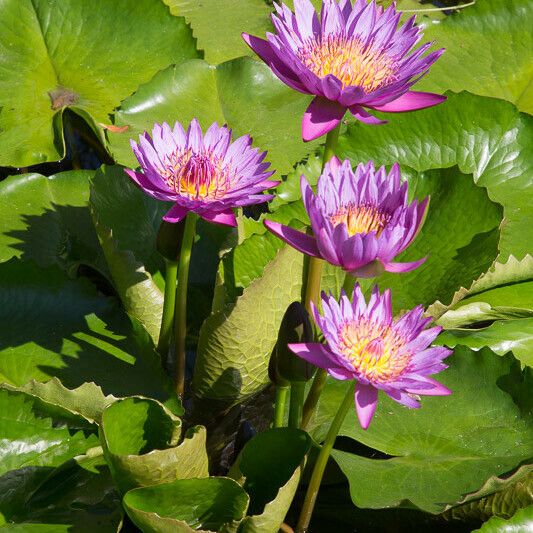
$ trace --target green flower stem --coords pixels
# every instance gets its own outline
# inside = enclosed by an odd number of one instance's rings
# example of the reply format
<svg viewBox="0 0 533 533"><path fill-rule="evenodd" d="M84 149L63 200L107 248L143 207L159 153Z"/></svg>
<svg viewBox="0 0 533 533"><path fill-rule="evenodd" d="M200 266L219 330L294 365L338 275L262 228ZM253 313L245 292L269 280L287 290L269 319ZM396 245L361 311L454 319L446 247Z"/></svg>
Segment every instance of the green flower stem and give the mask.
<svg viewBox="0 0 533 533"><path fill-rule="evenodd" d="M314 412L326 380L327 372L323 369L319 368L315 374L312 384L304 403L303 409L302 420L300 426L301 429L305 430Z"/></svg>
<svg viewBox="0 0 533 533"><path fill-rule="evenodd" d="M275 406L273 426L275 428L283 427L285 409L286 405L287 396L290 389L289 385L277 385L276 388Z"/></svg>
<svg viewBox="0 0 533 533"><path fill-rule="evenodd" d="M323 156L322 169L324 171L325 164L335 155L339 136L341 123L339 122L337 126L327 134L326 139L325 147Z"/></svg>
<svg viewBox="0 0 533 533"><path fill-rule="evenodd" d="M305 309L311 314L311 301L317 302L319 298L321 276L322 262L319 258L309 258L307 282L304 298ZM316 373L310 390L304 404L302 417L301 428L305 429L313 413L323 388L327 373L322 369L318 369ZM324 170L325 164L335 155L340 129L340 122L336 127L327 134L325 147L323 157L322 170Z"/></svg>
<svg viewBox="0 0 533 533"><path fill-rule="evenodd" d="M289 410L289 422L288 426L292 428L298 428L300 425L302 417L302 409L304 401L305 393L305 388L306 382L300 381L293 381L291 384L290 405Z"/></svg>
<svg viewBox="0 0 533 533"><path fill-rule="evenodd" d="M348 389L343 401L331 425L314 467L303 505L295 532L298 533L305 533L307 532L320 486L327 463L336 438L345 417L354 402L354 388L352 384Z"/></svg>
<svg viewBox="0 0 533 533"><path fill-rule="evenodd" d="M182 243L179 259L177 295L175 309L175 319L174 326L176 350L176 357L174 375L175 392L181 397L184 393L185 371L185 351L186 329L187 300L188 278L191 254L194 241L197 220L197 216L194 212L189 212L186 217Z"/></svg>
<svg viewBox="0 0 533 533"><path fill-rule="evenodd" d="M164 362L166 362L170 345L174 320L178 266L178 262L174 261L166 260L165 289L162 319L157 349Z"/></svg>
<svg viewBox="0 0 533 533"><path fill-rule="evenodd" d="M342 288L343 288L349 298L351 297L356 281L356 277L346 273Z"/></svg>

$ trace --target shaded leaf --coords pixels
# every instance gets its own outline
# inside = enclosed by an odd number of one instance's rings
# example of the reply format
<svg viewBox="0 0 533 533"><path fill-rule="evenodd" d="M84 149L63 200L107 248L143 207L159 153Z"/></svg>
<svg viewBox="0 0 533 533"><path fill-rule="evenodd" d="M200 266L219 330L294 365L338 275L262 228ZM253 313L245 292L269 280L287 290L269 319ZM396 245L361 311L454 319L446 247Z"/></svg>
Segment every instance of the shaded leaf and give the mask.
<svg viewBox="0 0 533 533"><path fill-rule="evenodd" d="M304 459L310 447L311 441L305 432L290 428L276 428L259 434L246 444L235 464L230 471L230 476L240 483L250 496L250 506L248 510L248 515L241 524L239 532L244 533L277 533L291 504L299 482Z"/></svg>
<svg viewBox="0 0 533 533"><path fill-rule="evenodd" d="M76 531L82 533L91 533L95 531L109 533L118 531L122 522L123 512L120 503L120 497L116 490L100 448L100 454L83 456L68 461L52 471L33 493L28 494L22 511L11 519L18 523L6 525L6 529L17 530L40 531L48 527L54 527L53 531Z"/></svg>
<svg viewBox="0 0 533 533"><path fill-rule="evenodd" d="M20 257L25 260L31 260L43 267L57 265L66 268L81 261L102 271L105 266L87 207L91 171L68 171L46 177L39 174L12 175L0 183L0 211L2 215L2 230L0 234L0 261L6 261L13 257Z"/></svg>
<svg viewBox="0 0 533 533"><path fill-rule="evenodd" d="M161 369L159 358L146 332L122 312L113 298L101 297L87 280L70 280L56 268L40 270L30 263L13 260L0 265L0 320L3 326L0 336L0 380L18 388L33 380L45 382L56 376L66 388L73 389L87 382L94 382L100 389L94 387L94 393L102 396L93 399L95 406L105 404L107 395L118 397L140 394L177 404L168 379Z"/></svg>

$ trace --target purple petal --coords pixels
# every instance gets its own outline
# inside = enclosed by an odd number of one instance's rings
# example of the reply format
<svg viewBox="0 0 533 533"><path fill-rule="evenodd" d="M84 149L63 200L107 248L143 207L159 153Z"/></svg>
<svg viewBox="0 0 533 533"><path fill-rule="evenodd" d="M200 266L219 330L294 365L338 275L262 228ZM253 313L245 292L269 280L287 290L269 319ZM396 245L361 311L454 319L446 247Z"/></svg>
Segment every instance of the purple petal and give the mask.
<svg viewBox="0 0 533 533"><path fill-rule="evenodd" d="M314 237L296 230L292 228L270 220L265 220L264 223L268 230L296 249L305 254L314 257L321 257L321 256Z"/></svg>
<svg viewBox="0 0 533 533"><path fill-rule="evenodd" d="M420 402L414 398L408 393L397 390L391 389L387 389L383 391L390 397L398 403L410 408L420 408Z"/></svg>
<svg viewBox="0 0 533 533"><path fill-rule="evenodd" d="M287 346L292 352L303 359L320 368L327 369L334 367L341 370L335 356L325 345L318 343L291 343Z"/></svg>
<svg viewBox="0 0 533 533"><path fill-rule="evenodd" d="M348 108L353 116L358 120L366 124L373 125L377 125L386 124L387 122L386 120L382 120L375 117L366 111L362 106L358 105L354 105Z"/></svg>
<svg viewBox="0 0 533 533"><path fill-rule="evenodd" d="M355 404L358 418L362 428L366 430L368 427L376 409L378 397L378 390L371 385L361 383L357 381L355 389Z"/></svg>
<svg viewBox="0 0 533 533"><path fill-rule="evenodd" d="M150 180L144 173L136 172L130 169L124 169L125 173L145 192L149 195L157 199L167 201L175 199L175 195L173 195L170 191L166 191L159 187Z"/></svg>
<svg viewBox="0 0 533 533"><path fill-rule="evenodd" d="M404 112L422 109L434 106L444 102L447 98L446 96L425 92L409 91L398 98L386 104L375 106L368 106L376 110L386 112Z"/></svg>
<svg viewBox="0 0 533 533"><path fill-rule="evenodd" d="M259 38L242 32L242 38L247 44L274 72L283 82L298 91L302 92L306 92L305 87L297 78L295 74L284 64L279 59L268 41Z"/></svg>
<svg viewBox="0 0 533 533"><path fill-rule="evenodd" d="M440 383L433 379L429 377L425 376L417 376L417 380L421 383L420 387L406 388L406 391L412 393L419 395L444 396L452 394L452 391Z"/></svg>
<svg viewBox="0 0 533 533"><path fill-rule="evenodd" d="M427 256L415 262L389 262L383 264L385 271L393 273L402 273L411 271L417 268L421 265L427 260Z"/></svg>
<svg viewBox="0 0 533 533"><path fill-rule="evenodd" d="M216 212L208 211L200 213L200 216L205 220L209 222L236 227L237 223L234 212L230 209L220 212Z"/></svg>
<svg viewBox="0 0 533 533"><path fill-rule="evenodd" d="M184 219L187 214L190 211L178 204L174 204L170 210L163 216L163 220L170 223L177 223Z"/></svg>
<svg viewBox="0 0 533 533"><path fill-rule="evenodd" d="M302 139L307 142L315 139L327 133L337 126L345 113L346 109L337 103L321 97L315 97L311 102L304 114L302 125Z"/></svg>

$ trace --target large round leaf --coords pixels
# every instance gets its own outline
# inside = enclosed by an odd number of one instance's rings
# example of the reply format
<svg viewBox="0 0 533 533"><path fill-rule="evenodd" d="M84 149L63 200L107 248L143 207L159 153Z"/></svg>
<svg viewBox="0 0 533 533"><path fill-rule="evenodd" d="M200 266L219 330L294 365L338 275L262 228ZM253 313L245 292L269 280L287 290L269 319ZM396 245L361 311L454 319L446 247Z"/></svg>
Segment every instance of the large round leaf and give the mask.
<svg viewBox="0 0 533 533"><path fill-rule="evenodd" d="M445 397L423 397L421 409L415 410L404 408L381 393L375 416L368 430L362 430L356 419L355 409L348 414L339 433L391 456L385 459L364 457L347 451L333 450L333 457L349 480L352 499L360 507L376 508L413 505L435 514L462 500L464 494L478 490L488 478L509 472L530 458L533 440L533 427L530 409L531 369L521 371L519 363L510 355L499 357L486 348L475 353L464 347L457 347L448 360L450 367L438 376L438 380L451 389L452 395ZM315 437L322 438L346 390L346 383L331 382L323 393L315 420Z"/></svg>
<svg viewBox="0 0 533 533"><path fill-rule="evenodd" d="M472 175L476 185L486 188L489 198L503 206L505 222L502 226L499 247L502 261L512 254L520 259L531 250L527 235L533 221L532 199L533 195L533 157L529 148L533 140L533 117L518 112L511 104L493 99L478 97L465 93L455 94L449 93L447 102L439 106L418 112L387 116L389 124L377 127L355 124L349 125L347 134L340 139L340 155L351 159L353 164L371 159L380 164L390 164L397 162L419 171L457 166L462 173Z"/></svg>
<svg viewBox="0 0 533 533"><path fill-rule="evenodd" d="M26 260L31 260L44 267L54 265L67 266L73 262L89 263L97 267L102 267L101 252L87 207L91 171L69 171L46 177L38 174L13 175L0 183L0 213L2 214L0 240L0 262L6 261L13 257L21 257Z"/></svg>
<svg viewBox="0 0 533 533"><path fill-rule="evenodd" d="M163 0L170 8L172 14L183 16L193 29L193 34L198 41L198 48L204 51L205 59L212 64L217 64L241 56L254 54L241 37L242 31L256 35L263 35L267 31L272 31L269 15L271 10L264 0L210 0L206 2L199 2L195 0ZM223 24L216 23L223 19Z"/></svg>
<svg viewBox="0 0 533 533"><path fill-rule="evenodd" d="M166 400L173 397L169 383L160 366L159 359L144 330L137 324L132 322L119 308L115 300L100 296L91 284L84 280L68 280L64 274L56 268L40 270L31 263L12 260L0 265L0 319L2 326L0 337L0 381L16 386L22 386L32 379L43 382L56 377L68 388L78 387L84 383L93 381L102 389L95 389L102 395L126 396L140 394Z"/></svg>
<svg viewBox="0 0 533 533"><path fill-rule="evenodd" d="M298 161L304 157L317 143L303 143L301 136L301 120L310 98L287 87L278 80L266 65L250 58L239 58L214 67L201 60L192 60L160 72L149 82L139 88L135 94L123 101L115 116L115 125L128 128L122 133L109 133L112 152L118 162L135 167L138 163L131 150L129 139L136 138L145 130L151 131L154 122L167 122L172 124L177 120L186 126L195 116L205 130L214 120L221 124L227 123L233 130L235 136L249 134L254 138L254 145L263 150L268 150L267 160L278 173L285 173Z"/></svg>
<svg viewBox="0 0 533 533"><path fill-rule="evenodd" d="M0 139L2 146L0 166L25 166L44 161L60 159L65 154L62 133L62 111L67 106L87 120L103 139L102 129L97 124L109 124L109 115L122 99L134 92L138 85L147 82L158 70L198 55L191 32L183 18L172 16L168 8L159 0L121 0L111 1L99 0L88 3L83 0L70 0L67 4L42 0L6 0L2 5L2 19L6 29L0 39L0 55L2 59L2 74L0 82Z"/></svg>
<svg viewBox="0 0 533 533"><path fill-rule="evenodd" d="M417 89L441 92L450 89L455 91L466 90L479 95L496 97L511 101L522 111L533 113L533 66L531 60L531 50L533 46L533 36L531 29L533 22L533 4L528 0L483 0L445 19L438 24L429 25L424 32L424 40L435 41L435 46L446 50L442 57L432 66L430 73L417 85Z"/></svg>

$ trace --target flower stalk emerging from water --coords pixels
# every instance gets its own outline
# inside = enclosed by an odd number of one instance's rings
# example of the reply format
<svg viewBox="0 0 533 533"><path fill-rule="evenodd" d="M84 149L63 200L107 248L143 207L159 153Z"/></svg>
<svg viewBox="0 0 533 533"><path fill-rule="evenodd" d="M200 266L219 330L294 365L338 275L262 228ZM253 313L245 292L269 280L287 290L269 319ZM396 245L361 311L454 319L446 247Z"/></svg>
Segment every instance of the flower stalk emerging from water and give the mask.
<svg viewBox="0 0 533 533"><path fill-rule="evenodd" d="M452 392L429 376L448 367L441 361L451 354L451 350L440 346L429 347L441 330L439 326L426 329L431 319L422 317L423 308L419 305L396 320L392 317L391 293L387 289L382 295L376 287L367 303L357 283L354 288L351 302L343 289L339 303L331 296L322 295L323 316L314 305L315 321L323 333L327 344L307 343L290 344L289 348L306 360L327 371L329 375L340 380L356 380L355 390L350 386L329 430L313 471L296 530L297 533L305 533L308 528L318 492L327 462L343 421L354 400L359 421L363 429L367 429L374 415L380 390L397 402L411 408L420 408L420 395L443 396Z"/></svg>

